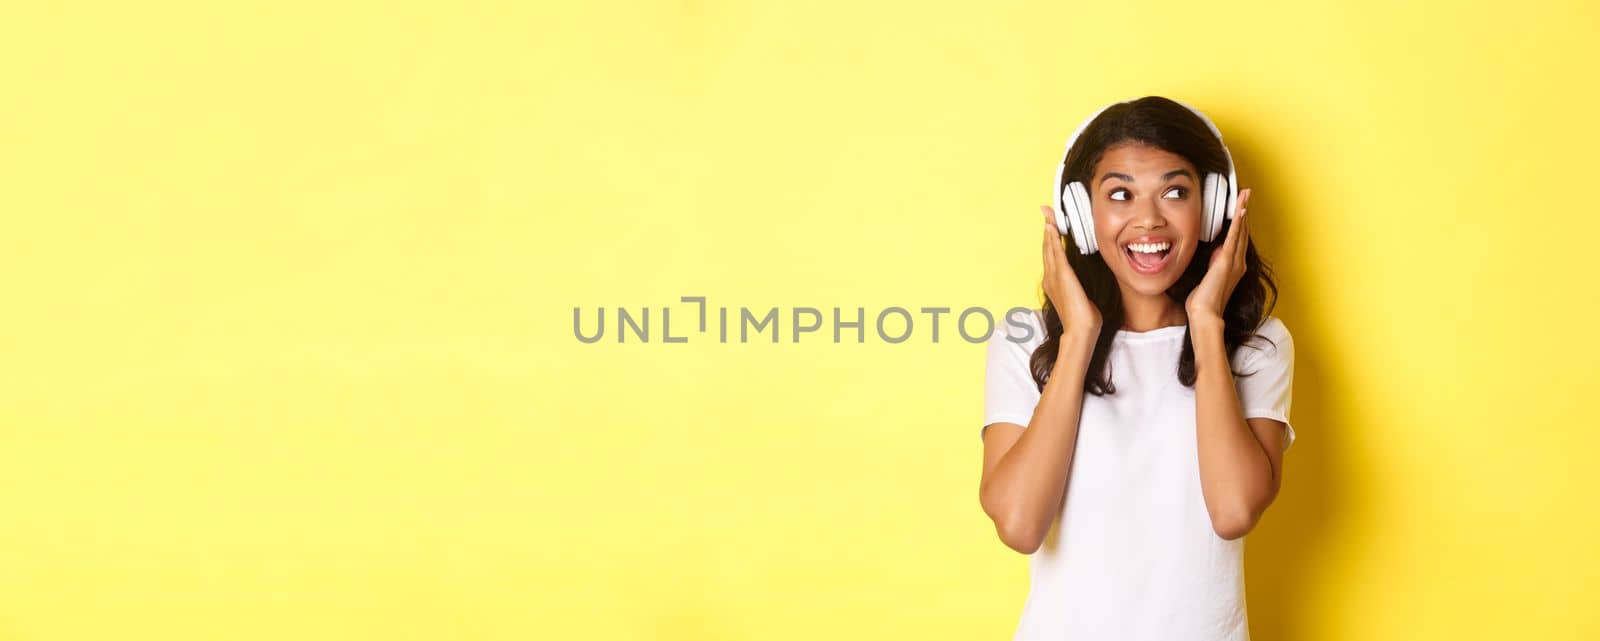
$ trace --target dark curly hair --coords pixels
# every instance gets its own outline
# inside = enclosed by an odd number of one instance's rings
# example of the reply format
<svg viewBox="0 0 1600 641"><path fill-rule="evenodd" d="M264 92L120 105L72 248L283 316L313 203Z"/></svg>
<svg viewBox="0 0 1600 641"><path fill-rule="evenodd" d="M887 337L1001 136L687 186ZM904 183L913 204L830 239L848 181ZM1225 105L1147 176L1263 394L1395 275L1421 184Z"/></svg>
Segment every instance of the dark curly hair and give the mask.
<svg viewBox="0 0 1600 641"><path fill-rule="evenodd" d="M1227 173L1227 161L1221 142L1195 113L1177 102L1158 96L1148 96L1107 108L1086 127L1065 158L1064 182L1079 181L1091 183L1093 170L1107 149L1129 142L1147 144L1186 158L1201 172ZM1124 320L1120 289L1102 253L1083 255L1074 249L1066 252L1068 261L1091 302L1100 310L1103 321L1085 376L1085 391L1097 395L1116 394L1106 366L1112 341ZM1228 355L1254 335L1275 304L1278 291L1270 267L1251 241L1246 247L1246 270L1226 303L1224 338ZM1032 378L1041 390L1055 363L1064 327L1046 293L1041 308L1047 338L1030 356ZM1233 220L1226 218L1215 242L1200 241L1195 255L1183 274L1165 294L1181 305L1204 277L1212 251L1220 247ZM1196 376L1191 332L1186 328L1177 379L1186 387L1193 387Z"/></svg>

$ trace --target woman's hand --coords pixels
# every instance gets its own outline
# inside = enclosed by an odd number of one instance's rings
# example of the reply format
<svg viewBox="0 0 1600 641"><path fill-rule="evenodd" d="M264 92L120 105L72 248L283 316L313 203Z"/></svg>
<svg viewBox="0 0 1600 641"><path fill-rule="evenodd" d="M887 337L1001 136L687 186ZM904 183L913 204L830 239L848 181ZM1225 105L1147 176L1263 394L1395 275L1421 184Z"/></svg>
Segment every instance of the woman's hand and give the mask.
<svg viewBox="0 0 1600 641"><path fill-rule="evenodd" d="M1210 256L1207 271L1201 282L1187 297L1186 308L1191 326L1196 322L1221 322L1227 302L1246 269L1245 258L1248 245L1248 228L1245 205L1250 197L1251 189L1245 189L1239 195L1235 216L1222 245L1215 248Z"/></svg>
<svg viewBox="0 0 1600 641"><path fill-rule="evenodd" d="M1101 328L1102 318L1100 311L1089 299L1065 255L1063 238L1056 228L1054 210L1048 206L1041 206L1045 220L1043 255L1044 274L1043 283L1045 292L1062 322L1064 335L1076 336L1092 342L1097 339Z"/></svg>

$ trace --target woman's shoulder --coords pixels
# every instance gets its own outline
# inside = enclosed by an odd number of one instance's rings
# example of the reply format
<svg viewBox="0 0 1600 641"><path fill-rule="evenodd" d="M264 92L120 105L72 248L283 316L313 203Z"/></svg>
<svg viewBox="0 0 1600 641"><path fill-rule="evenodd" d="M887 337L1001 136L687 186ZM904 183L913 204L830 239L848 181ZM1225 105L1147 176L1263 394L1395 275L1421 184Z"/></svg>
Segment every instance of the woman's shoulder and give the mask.
<svg viewBox="0 0 1600 641"><path fill-rule="evenodd" d="M1292 350L1293 336L1284 322L1278 317L1274 315L1268 315L1254 331L1254 335L1250 336L1241 345L1235 356L1242 361L1253 360L1263 354L1269 355Z"/></svg>
<svg viewBox="0 0 1600 641"><path fill-rule="evenodd" d="M1045 340L1045 333L1041 310L1017 307L1008 310L996 321L994 329L989 338L990 345L1001 344L1015 347L1030 353Z"/></svg>
<svg viewBox="0 0 1600 641"><path fill-rule="evenodd" d="M1278 317L1274 315L1268 315L1259 327L1255 330L1257 335L1266 337L1275 340L1280 339L1289 340L1293 339L1285 323Z"/></svg>

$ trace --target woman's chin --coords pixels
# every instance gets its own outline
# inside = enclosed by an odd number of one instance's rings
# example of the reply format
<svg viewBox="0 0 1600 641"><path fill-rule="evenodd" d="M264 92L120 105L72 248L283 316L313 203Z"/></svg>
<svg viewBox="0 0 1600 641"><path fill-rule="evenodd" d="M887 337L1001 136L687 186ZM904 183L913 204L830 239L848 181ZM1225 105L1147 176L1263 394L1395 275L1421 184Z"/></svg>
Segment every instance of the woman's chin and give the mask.
<svg viewBox="0 0 1600 641"><path fill-rule="evenodd" d="M1124 289L1140 295L1150 297L1165 296L1167 291L1176 284L1178 273L1169 275L1165 273L1155 274L1145 274L1129 270L1116 275L1122 283Z"/></svg>

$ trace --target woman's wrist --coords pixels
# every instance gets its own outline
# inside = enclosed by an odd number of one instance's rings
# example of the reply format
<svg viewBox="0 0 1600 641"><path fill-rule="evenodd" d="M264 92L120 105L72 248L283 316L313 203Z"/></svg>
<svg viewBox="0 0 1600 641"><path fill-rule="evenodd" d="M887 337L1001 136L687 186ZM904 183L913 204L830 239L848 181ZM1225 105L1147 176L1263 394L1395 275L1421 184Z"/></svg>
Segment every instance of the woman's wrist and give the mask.
<svg viewBox="0 0 1600 641"><path fill-rule="evenodd" d="M1210 369L1214 362L1224 367L1228 360L1225 335L1225 322L1220 319L1203 318L1197 319L1191 318L1190 324L1191 342L1193 346L1196 366L1200 370Z"/></svg>
<svg viewBox="0 0 1600 641"><path fill-rule="evenodd" d="M1209 313L1197 313L1189 312L1188 317L1188 324L1190 328L1191 335L1198 337L1202 335L1223 335L1226 324L1221 316Z"/></svg>
<svg viewBox="0 0 1600 641"><path fill-rule="evenodd" d="M1069 331L1062 335L1058 344L1058 355L1057 362L1063 361L1067 357L1082 354L1091 354L1098 338L1098 333L1092 335L1082 331Z"/></svg>

